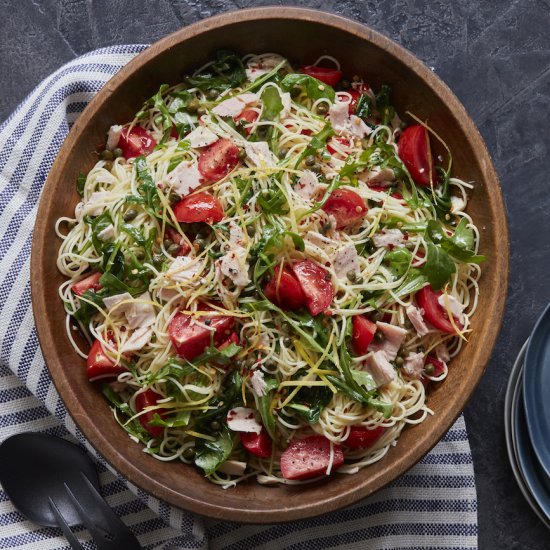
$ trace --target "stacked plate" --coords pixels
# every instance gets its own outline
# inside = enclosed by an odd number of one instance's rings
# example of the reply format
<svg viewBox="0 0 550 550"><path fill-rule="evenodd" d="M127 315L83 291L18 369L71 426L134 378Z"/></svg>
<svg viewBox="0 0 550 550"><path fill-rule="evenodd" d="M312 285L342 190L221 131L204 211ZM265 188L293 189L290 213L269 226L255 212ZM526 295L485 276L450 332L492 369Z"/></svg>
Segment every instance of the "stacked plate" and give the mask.
<svg viewBox="0 0 550 550"><path fill-rule="evenodd" d="M505 402L505 425L508 454L517 482L526 499L544 524L550 529L550 304L537 322L529 340L524 345L513 367L508 384Z"/></svg>

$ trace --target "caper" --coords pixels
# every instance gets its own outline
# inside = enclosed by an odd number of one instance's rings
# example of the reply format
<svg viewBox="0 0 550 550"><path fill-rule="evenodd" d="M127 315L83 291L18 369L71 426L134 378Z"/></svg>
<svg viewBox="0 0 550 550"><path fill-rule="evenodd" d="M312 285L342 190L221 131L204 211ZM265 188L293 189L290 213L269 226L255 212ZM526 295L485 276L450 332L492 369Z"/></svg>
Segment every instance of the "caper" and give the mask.
<svg viewBox="0 0 550 550"><path fill-rule="evenodd" d="M113 150L113 154L115 158L119 158L123 156L123 152L121 148L118 147Z"/></svg>
<svg viewBox="0 0 550 550"><path fill-rule="evenodd" d="M425 348L422 346L418 346L417 351L419 353L423 353L425 352Z"/></svg>
<svg viewBox="0 0 550 550"><path fill-rule="evenodd" d="M317 113L321 115L323 115L327 113L328 111L328 106L324 103L322 103L317 106Z"/></svg>
<svg viewBox="0 0 550 550"><path fill-rule="evenodd" d="M372 199L368 199L367 202L369 208L375 208L379 206L379 205L378 201Z"/></svg>
<svg viewBox="0 0 550 550"><path fill-rule="evenodd" d="M135 255L138 260L142 260L145 258L145 254L143 250L139 249L135 252Z"/></svg>
<svg viewBox="0 0 550 550"><path fill-rule="evenodd" d="M239 160L243 161L246 157L246 152L244 148L242 149L240 149L238 155Z"/></svg>
<svg viewBox="0 0 550 550"><path fill-rule="evenodd" d="M201 107L198 108L196 112L197 112L197 116L201 117L202 116L206 114L206 108L201 106Z"/></svg>
<svg viewBox="0 0 550 550"><path fill-rule="evenodd" d="M320 164L316 163L309 169L312 169L310 170L316 174L320 174L322 172L322 168Z"/></svg>
<svg viewBox="0 0 550 550"><path fill-rule="evenodd" d="M165 249L168 249L173 243L174 242L170 239L165 239L163 242Z"/></svg>
<svg viewBox="0 0 550 550"><path fill-rule="evenodd" d="M332 224L330 222L326 222L322 225L321 229L321 233L324 234L328 233L332 228Z"/></svg>
<svg viewBox="0 0 550 550"><path fill-rule="evenodd" d="M397 356L395 360L395 365L398 369L399 368L403 367L404 362L404 358L400 356Z"/></svg>
<svg viewBox="0 0 550 550"><path fill-rule="evenodd" d="M351 270L347 272L346 276L349 281L353 283L354 282L356 281L357 277L357 275L355 271Z"/></svg>
<svg viewBox="0 0 550 550"><path fill-rule="evenodd" d="M407 317L404 322L404 327L407 329L411 329L413 325L412 324L411 322Z"/></svg>
<svg viewBox="0 0 550 550"><path fill-rule="evenodd" d="M190 100L187 106L187 108L188 112L192 113L196 113L200 105L199 101L195 98L195 99Z"/></svg>
<svg viewBox="0 0 550 550"><path fill-rule="evenodd" d="M397 355L400 357L404 358L406 356L406 352L404 348L400 348L398 351Z"/></svg>
<svg viewBox="0 0 550 550"><path fill-rule="evenodd" d="M194 248L195 248L196 252L201 252L203 251L205 247L205 243L204 240L197 238L196 238L193 244Z"/></svg>
<svg viewBox="0 0 550 550"><path fill-rule="evenodd" d="M182 246L176 243L172 243L167 249L167 252L172 255L178 253Z"/></svg>
<svg viewBox="0 0 550 550"><path fill-rule="evenodd" d="M176 192L172 191L171 191L168 197L169 201L171 205L177 202L179 202L180 198L180 197Z"/></svg>
<svg viewBox="0 0 550 550"><path fill-rule="evenodd" d="M163 262L165 258L162 254L154 254L153 257L153 263L158 264L164 263Z"/></svg>
<svg viewBox="0 0 550 550"><path fill-rule="evenodd" d="M424 368L424 372L429 375L433 375L435 371L434 365L430 364L426 364Z"/></svg>
<svg viewBox="0 0 550 550"><path fill-rule="evenodd" d="M216 421L212 421L210 425L210 428L215 431L220 429L221 425L220 426L220 422Z"/></svg>
<svg viewBox="0 0 550 550"><path fill-rule="evenodd" d="M207 93L207 98L211 100L215 100L218 97L219 93L214 89L210 89Z"/></svg>
<svg viewBox="0 0 550 550"><path fill-rule="evenodd" d="M103 160L108 161L112 161L114 157L113 152L110 150L106 149L101 152L100 157Z"/></svg>
<svg viewBox="0 0 550 550"><path fill-rule="evenodd" d="M285 147L283 147L279 149L278 155L281 159L287 156L289 149Z"/></svg>
<svg viewBox="0 0 550 550"><path fill-rule="evenodd" d="M380 321L382 317L382 316L381 312L377 311L376 311L371 314L370 315L371 320L374 322Z"/></svg>
<svg viewBox="0 0 550 550"><path fill-rule="evenodd" d="M259 126L256 130L256 134L258 138L265 139L267 136L268 131L269 127L267 126Z"/></svg>
<svg viewBox="0 0 550 550"><path fill-rule="evenodd" d="M195 453L195 448L192 446L186 448L183 454L184 458L188 459L192 459L194 457Z"/></svg>
<svg viewBox="0 0 550 550"><path fill-rule="evenodd" d="M354 83L355 82L360 82L361 80L361 79L358 75L354 75L352 79Z"/></svg>
<svg viewBox="0 0 550 550"><path fill-rule="evenodd" d="M250 237L254 236L256 231L254 226L252 225L248 225L247 228L247 233Z"/></svg>
<svg viewBox="0 0 550 550"><path fill-rule="evenodd" d="M113 166L112 161L105 161L104 166L103 166L105 170L111 171L112 167Z"/></svg>
<svg viewBox="0 0 550 550"><path fill-rule="evenodd" d="M302 90L300 87L296 86L292 88L290 92L292 98L296 98L300 96L302 92Z"/></svg>
<svg viewBox="0 0 550 550"><path fill-rule="evenodd" d="M289 337L284 337L283 340L283 344L288 347L289 346L291 345L292 341L293 340Z"/></svg>
<svg viewBox="0 0 550 550"><path fill-rule="evenodd" d="M315 157L312 155L310 155L305 158L305 165L309 167L315 165Z"/></svg>
<svg viewBox="0 0 550 550"><path fill-rule="evenodd" d="M384 342L384 335L381 331L377 330L374 335L374 338L376 342L381 343L383 340Z"/></svg>
<svg viewBox="0 0 550 550"><path fill-rule="evenodd" d="M133 220L137 217L138 213L136 209L131 208L126 211L123 215L123 219L125 222L129 222Z"/></svg>
<svg viewBox="0 0 550 550"><path fill-rule="evenodd" d="M347 80L344 79L340 81L339 86L342 90L346 90L350 88L350 82Z"/></svg>

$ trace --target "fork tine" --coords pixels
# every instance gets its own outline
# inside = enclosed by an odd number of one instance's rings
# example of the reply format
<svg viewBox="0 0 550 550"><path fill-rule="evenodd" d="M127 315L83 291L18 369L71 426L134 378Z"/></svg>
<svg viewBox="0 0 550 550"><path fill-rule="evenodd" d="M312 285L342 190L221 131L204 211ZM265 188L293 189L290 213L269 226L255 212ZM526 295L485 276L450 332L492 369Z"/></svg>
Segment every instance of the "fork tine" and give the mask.
<svg viewBox="0 0 550 550"><path fill-rule="evenodd" d="M110 528L114 530L120 525L121 521L120 519L106 502L102 496L84 473L85 472L81 472L82 477L93 498L98 509L100 509L102 514Z"/></svg>
<svg viewBox="0 0 550 550"><path fill-rule="evenodd" d="M103 529L98 527L90 518L68 485L65 482L64 486L67 493L75 507L78 514L83 523L90 533L96 542L99 537L104 540L109 539L112 535L108 533Z"/></svg>
<svg viewBox="0 0 550 550"><path fill-rule="evenodd" d="M51 497L48 497L49 504L50 508L56 519L58 525L67 539L71 546L72 550L84 550L84 548L71 530L69 526L65 520L56 504Z"/></svg>

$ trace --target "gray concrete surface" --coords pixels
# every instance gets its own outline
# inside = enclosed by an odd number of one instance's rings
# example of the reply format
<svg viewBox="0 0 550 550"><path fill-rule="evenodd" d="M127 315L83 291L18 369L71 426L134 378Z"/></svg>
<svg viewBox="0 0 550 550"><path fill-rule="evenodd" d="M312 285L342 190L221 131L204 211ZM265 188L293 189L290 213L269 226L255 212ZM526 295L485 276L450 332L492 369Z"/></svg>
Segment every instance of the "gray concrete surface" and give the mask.
<svg viewBox="0 0 550 550"><path fill-rule="evenodd" d="M515 483L506 455L502 412L507 377L514 359L538 315L550 300L550 214L550 160L548 135L550 130L550 2L546 0L391 0L368 1L341 0L336 3L320 0L310 0L299 5L335 12L367 24L405 46L431 67L454 90L478 125L491 153L500 176L507 204L511 237L511 280L505 317L500 337L485 375L466 410L466 416L473 454L478 493L480 549L550 549L550 535L529 508ZM64 0L58 1L2 0L0 23L0 121L4 119L40 80L65 62L86 51L110 44L151 42L184 25L223 11L258 5L293 4L289 2L254 2L238 0L176 0L172 1L120 0Z"/></svg>

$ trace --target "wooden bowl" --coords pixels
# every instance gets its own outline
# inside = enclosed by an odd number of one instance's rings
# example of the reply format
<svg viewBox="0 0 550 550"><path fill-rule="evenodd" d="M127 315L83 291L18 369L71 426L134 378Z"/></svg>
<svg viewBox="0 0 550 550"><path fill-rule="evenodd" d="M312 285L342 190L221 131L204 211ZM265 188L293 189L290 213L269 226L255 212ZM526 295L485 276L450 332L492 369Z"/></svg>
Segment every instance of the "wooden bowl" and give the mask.
<svg viewBox="0 0 550 550"><path fill-rule="evenodd" d="M482 138L460 102L439 78L409 52L363 25L340 17L316 11L285 7L251 9L221 15L191 25L159 41L134 59L104 86L72 127L47 179L37 217L32 250L32 293L35 319L42 350L53 380L70 414L90 442L112 465L134 484L175 506L211 517L250 523L272 523L310 517L346 506L377 491L408 470L438 442L460 413L482 375L498 333L503 312L508 273L508 239L505 212L498 180ZM394 103L399 113L409 110L428 122L445 139L454 155L454 173L477 184L468 209L481 231L481 252L489 257L483 265L479 302L468 343L451 365L447 379L429 394L428 404L436 413L419 426L407 428L385 458L353 475L335 475L321 482L300 486L262 486L252 480L226 491L206 480L198 469L179 463L163 463L143 453L141 445L133 443L114 420L105 400L87 379L83 360L76 355L64 333L65 314L56 290L64 279L55 268L60 241L54 237L54 224L57 217L71 215L78 200L74 183L79 172L87 172L97 160L95 151L112 123L126 123L162 83L178 83L183 72L190 72L212 58L214 52L221 47L241 53L279 52L298 66L312 62L324 53L340 59L345 75L361 74L375 88L386 82L394 88Z"/></svg>

